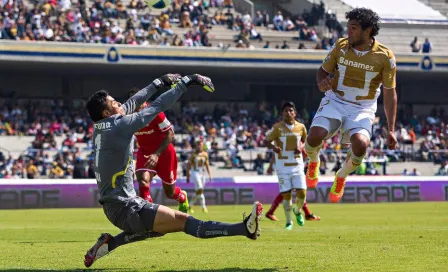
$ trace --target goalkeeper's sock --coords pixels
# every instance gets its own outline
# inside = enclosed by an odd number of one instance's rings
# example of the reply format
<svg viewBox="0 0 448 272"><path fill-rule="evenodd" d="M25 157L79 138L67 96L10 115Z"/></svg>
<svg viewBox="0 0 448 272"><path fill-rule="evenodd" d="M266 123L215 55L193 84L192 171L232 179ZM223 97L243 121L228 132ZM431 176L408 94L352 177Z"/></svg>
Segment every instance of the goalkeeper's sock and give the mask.
<svg viewBox="0 0 448 272"><path fill-rule="evenodd" d="M118 247L126 244L144 240L150 238L160 237L164 235L164 234L159 233L155 232L137 233L123 232L111 238L108 243L108 248L109 252L117 248Z"/></svg>
<svg viewBox="0 0 448 272"><path fill-rule="evenodd" d="M184 231L185 233L195 237L204 239L211 238L226 236L245 236L249 233L244 222L235 224L231 224L213 221L202 221L195 218L189 215L185 224Z"/></svg>

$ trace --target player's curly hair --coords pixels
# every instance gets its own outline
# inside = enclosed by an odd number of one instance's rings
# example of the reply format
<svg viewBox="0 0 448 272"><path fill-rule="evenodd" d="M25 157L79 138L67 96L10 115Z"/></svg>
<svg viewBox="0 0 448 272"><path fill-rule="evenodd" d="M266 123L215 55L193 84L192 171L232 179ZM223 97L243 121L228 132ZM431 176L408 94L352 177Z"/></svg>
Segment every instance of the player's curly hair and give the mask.
<svg viewBox="0 0 448 272"><path fill-rule="evenodd" d="M359 22L363 30L368 29L366 28L371 27L372 29L370 36L373 37L377 35L378 35L380 27L379 23L380 19L380 18L377 13L370 9L364 8L356 8L346 13L346 19L349 20L355 20Z"/></svg>
<svg viewBox="0 0 448 272"><path fill-rule="evenodd" d="M107 100L108 92L104 90L100 90L91 96L88 100L86 104L86 108L91 118L94 122L96 122L102 119L103 119L102 112L108 108Z"/></svg>

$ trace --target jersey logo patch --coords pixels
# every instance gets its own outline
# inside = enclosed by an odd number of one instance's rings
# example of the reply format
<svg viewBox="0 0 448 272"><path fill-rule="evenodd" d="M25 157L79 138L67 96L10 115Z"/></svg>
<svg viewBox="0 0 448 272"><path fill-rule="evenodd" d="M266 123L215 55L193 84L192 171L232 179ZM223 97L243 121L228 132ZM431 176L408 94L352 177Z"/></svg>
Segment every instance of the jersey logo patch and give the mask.
<svg viewBox="0 0 448 272"><path fill-rule="evenodd" d="M395 68L396 66L396 59L395 58L391 58L390 60L389 58L390 66L391 68Z"/></svg>

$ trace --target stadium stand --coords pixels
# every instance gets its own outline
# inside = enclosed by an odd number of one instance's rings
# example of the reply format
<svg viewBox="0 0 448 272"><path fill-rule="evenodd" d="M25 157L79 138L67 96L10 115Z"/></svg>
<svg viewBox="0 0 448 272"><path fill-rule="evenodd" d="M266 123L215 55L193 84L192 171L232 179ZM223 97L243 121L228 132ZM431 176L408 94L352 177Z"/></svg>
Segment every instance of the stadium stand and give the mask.
<svg viewBox="0 0 448 272"><path fill-rule="evenodd" d="M13 0L0 5L0 39L9 39L95 43L114 43L146 46L155 44L165 46L201 46L249 48L308 49L329 49L336 40L343 35L344 28L340 21L345 21L344 14L355 2L332 0L312 5L310 9L296 14L282 14L281 10L271 16L260 10L256 10L254 18L246 11L237 12L231 2L213 1L175 1L173 7L162 12L148 9L141 0L104 2L99 0L93 1L61 1L57 3L52 1L19 1ZM409 44L416 36L422 41L427 38L431 43L434 53L445 53L447 49L444 43L448 37L447 26L420 23L416 25L400 22L384 23L378 39L396 52L410 52ZM399 14L395 12L399 5L393 4L390 12L395 13L393 19L420 18L446 18L439 13L419 2L408 0L411 4ZM420 5L426 8L413 9Z"/></svg>
<svg viewBox="0 0 448 272"><path fill-rule="evenodd" d="M447 5L436 0L420 1L412 0L388 1L387 10L377 7L382 1L327 0L317 4L310 4L311 9L295 13L278 11L274 15L256 9L253 16L244 10L235 10L233 1L203 1L175 0L172 8L161 11L147 9L141 0L109 1L95 0L31 1L13 0L0 3L0 39L10 39L113 44L179 46L210 46L248 48L257 47L291 49L329 49L336 39L343 35L344 14L354 6L364 5L376 9L387 20L383 23L378 39L396 52L425 52L422 40L426 39L433 50L429 53L441 54L448 53L446 45L448 35L445 13ZM75 166L88 166L90 159L92 125L81 104L74 104L61 101L18 101L6 99L0 103L0 146L2 153L0 168L3 176L27 175L27 158L32 158L42 175L51 177L70 176L75 172ZM219 174L220 168L248 174L258 159L266 167L271 155L261 144L266 130L278 117L278 109L262 102L252 111L237 104L216 108L211 115L204 114L194 105L184 105L180 113L171 112L168 117L175 124L177 145L183 159L191 149L191 143L199 137L204 137L215 164L214 168ZM381 165L385 156L389 162L387 174L400 174L404 168L413 169L409 164L403 165L402 161L425 161L429 166L424 168L425 174L434 174L446 158L443 151L448 149L446 124L447 118L444 110L433 110L425 117L417 117L408 112L399 117L397 134L401 142L400 152L386 152L382 120L375 127L370 158L364 172L376 172L374 165ZM328 141L323 158L325 170L328 174L343 157L341 144L335 138ZM314 114L303 108L300 118L307 125ZM419 22L413 24L401 19L411 19ZM439 6L440 13L429 7Z"/></svg>
<svg viewBox="0 0 448 272"><path fill-rule="evenodd" d="M327 10L331 12L336 14L337 20L341 22L345 22L346 20L345 16L346 12L350 11L352 7L346 4L342 1L338 0L325 0L324 2L327 8Z"/></svg>
<svg viewBox="0 0 448 272"><path fill-rule="evenodd" d="M341 0L345 3L353 8L358 7L363 7L370 8L376 11L380 17L385 20L392 19L419 20L447 20L447 18L438 11L433 9L430 7L417 0L396 0L392 1L386 0L377 0L373 1L365 0Z"/></svg>
<svg viewBox="0 0 448 272"><path fill-rule="evenodd" d="M448 16L448 2L445 0L419 0L423 3L442 13L443 15Z"/></svg>
<svg viewBox="0 0 448 272"><path fill-rule="evenodd" d="M59 100L51 100L29 103L25 100L3 102L0 118L0 171L3 178L26 177L32 171L38 171L40 177L61 178L84 177L89 173L88 169L91 162L91 142L92 124L82 109L82 104ZM261 173L266 173L269 160L272 155L262 144L266 131L278 118L278 108L262 102L251 111L236 103L217 107L209 113L201 112L199 104L186 103L178 114L171 111L167 113L176 130L176 144L180 161L179 176L184 176L185 162L195 140L204 139L213 164L214 177L227 176L231 170L233 175L257 175L257 166L261 166ZM385 151L385 129L381 121L375 124L370 153L366 160L365 166L359 174L384 174L384 160L388 161L385 174L401 174L405 168L411 173L417 161L424 162L426 167L418 167L421 174L431 175L435 174L447 158L445 150L448 150L448 137L447 116L445 110L433 108L426 117L418 117L408 110L399 112L397 134L401 147L398 152ZM321 155L322 163L322 174L332 174L332 170L337 168L344 156L338 137L334 137L326 142L324 151ZM314 114L301 109L299 119L308 125ZM36 165L36 170L31 165Z"/></svg>

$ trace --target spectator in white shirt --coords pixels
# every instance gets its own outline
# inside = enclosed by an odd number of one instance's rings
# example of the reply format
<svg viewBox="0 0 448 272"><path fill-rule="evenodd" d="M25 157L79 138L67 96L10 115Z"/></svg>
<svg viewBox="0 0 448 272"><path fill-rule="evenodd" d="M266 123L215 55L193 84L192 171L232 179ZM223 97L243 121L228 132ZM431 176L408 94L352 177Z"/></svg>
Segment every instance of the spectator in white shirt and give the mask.
<svg viewBox="0 0 448 272"><path fill-rule="evenodd" d="M278 31L282 31L283 21L284 20L282 15L281 11L278 11L277 15L275 16L273 20L275 28Z"/></svg>
<svg viewBox="0 0 448 272"><path fill-rule="evenodd" d="M294 24L290 19L289 17L286 17L284 21L283 22L283 31L293 31L295 29L295 25Z"/></svg>

